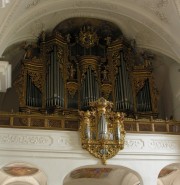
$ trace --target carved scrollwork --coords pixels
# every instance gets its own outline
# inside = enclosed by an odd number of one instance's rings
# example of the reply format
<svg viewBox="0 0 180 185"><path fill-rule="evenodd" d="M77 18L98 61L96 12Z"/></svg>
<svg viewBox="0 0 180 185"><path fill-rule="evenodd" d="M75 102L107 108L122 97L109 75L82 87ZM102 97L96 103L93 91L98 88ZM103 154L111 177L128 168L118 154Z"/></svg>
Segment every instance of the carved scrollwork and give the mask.
<svg viewBox="0 0 180 185"><path fill-rule="evenodd" d="M142 89L145 83L145 80L148 78L136 78L135 80L134 78L134 82L135 92L136 94Z"/></svg>
<svg viewBox="0 0 180 185"><path fill-rule="evenodd" d="M61 71L63 69L64 61L64 52L63 48L59 46L58 48L57 55L58 61L60 65L59 64Z"/></svg>
<svg viewBox="0 0 180 185"><path fill-rule="evenodd" d="M46 53L49 54L52 50L53 52L53 47L54 46L50 45L46 48Z"/></svg>
<svg viewBox="0 0 180 185"><path fill-rule="evenodd" d="M159 92L155 86L154 80L153 77L151 81L152 91L152 98L153 108L156 113L158 110L158 104L159 96Z"/></svg>
<svg viewBox="0 0 180 185"><path fill-rule="evenodd" d="M13 84L13 85L16 89L16 91L18 94L19 100L19 104L20 106L24 106L25 104L25 98L24 91L22 87L23 82L24 80L22 76L19 76Z"/></svg>
<svg viewBox="0 0 180 185"><path fill-rule="evenodd" d="M112 85L110 84L103 84L101 85L102 93L106 99L108 99L112 91Z"/></svg>
<svg viewBox="0 0 180 185"><path fill-rule="evenodd" d="M78 89L78 84L75 82L67 82L67 89L71 97L73 98Z"/></svg>
<svg viewBox="0 0 180 185"><path fill-rule="evenodd" d="M92 111L81 111L79 112L80 116L80 130L81 134L82 148L88 150L91 154L100 159L101 159L103 164L105 164L107 159L111 158L117 154L118 152L124 148L124 144L125 134L123 122L124 118L124 114L119 112L114 112L112 111L113 103L108 101L103 98L101 98L94 102L91 102L90 105L92 107Z"/></svg>
<svg viewBox="0 0 180 185"><path fill-rule="evenodd" d="M98 43L99 39L97 34L92 26L88 25L87 28L85 25L80 31L79 36L79 40L82 46L86 48L88 48L92 47L96 44Z"/></svg>
<svg viewBox="0 0 180 185"><path fill-rule="evenodd" d="M118 72L118 67L120 64L120 55L119 51L116 51L112 53L112 57L113 67L113 71L116 75Z"/></svg>
<svg viewBox="0 0 180 185"><path fill-rule="evenodd" d="M132 69L134 66L134 58L133 53L131 48L126 48L124 54L124 58L126 62L127 70L132 70Z"/></svg>
<svg viewBox="0 0 180 185"><path fill-rule="evenodd" d="M19 98L19 105L22 106L20 107L25 106L25 95L24 88L25 90L25 85L24 81L25 83L25 79L24 77L26 73L25 72L24 66L22 66L21 71L18 77L14 82L13 85L15 88Z"/></svg>
<svg viewBox="0 0 180 185"><path fill-rule="evenodd" d="M30 76L32 80L32 81L37 88L38 88L41 92L43 87L42 86L42 82L43 76L42 78L42 73L41 73L37 71L38 72L28 71L28 73Z"/></svg>

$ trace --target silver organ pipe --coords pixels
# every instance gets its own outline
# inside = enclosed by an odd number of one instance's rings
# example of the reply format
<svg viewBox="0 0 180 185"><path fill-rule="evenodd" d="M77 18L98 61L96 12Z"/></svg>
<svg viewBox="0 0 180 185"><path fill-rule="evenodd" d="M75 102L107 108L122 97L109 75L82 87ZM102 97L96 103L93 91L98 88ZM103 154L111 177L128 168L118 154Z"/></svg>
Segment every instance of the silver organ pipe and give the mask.
<svg viewBox="0 0 180 185"><path fill-rule="evenodd" d="M26 95L26 105L28 106L37 107L41 107L42 105L42 99L41 101L42 96L40 91L35 85L32 81L30 75L27 74L27 80Z"/></svg>
<svg viewBox="0 0 180 185"><path fill-rule="evenodd" d="M32 85L31 80L29 75L28 74L29 82L29 106L33 105L32 104Z"/></svg>
<svg viewBox="0 0 180 185"><path fill-rule="evenodd" d="M57 104L59 107L60 103L60 66L58 61L57 63L57 70L56 68L57 72L57 78L56 76L57 80Z"/></svg>
<svg viewBox="0 0 180 185"><path fill-rule="evenodd" d="M81 96L80 95L81 103L81 108L85 106L84 104L85 100L84 98L85 92L85 83L84 85L85 81L83 78L83 81L81 83L81 92L80 90Z"/></svg>
<svg viewBox="0 0 180 185"><path fill-rule="evenodd" d="M64 85L63 74L60 68L60 65L57 58L57 46L55 45L54 44L53 49L49 54L49 58L50 62L48 66L47 64L48 69L46 87L47 88L46 91L47 92L46 97L46 101L47 99L46 105L49 107L57 106L62 107L64 106Z"/></svg>
<svg viewBox="0 0 180 185"><path fill-rule="evenodd" d="M149 80L146 80L143 87L140 90L137 94L137 111L141 112L145 112L152 111L151 102L150 92L149 85Z"/></svg>
<svg viewBox="0 0 180 185"><path fill-rule="evenodd" d="M123 88L123 96L124 94L123 99L123 109L126 110L127 109L126 105L127 93L127 87L128 89L126 82L126 80L128 77L126 73L125 74L126 70L125 64L123 58L123 53L122 52L120 53L121 57L121 67L122 73L121 71L122 76L122 80L121 78L122 82L123 86L122 84Z"/></svg>
<svg viewBox="0 0 180 185"><path fill-rule="evenodd" d="M147 111L152 111L151 101L150 90L149 84L149 80L147 80L147 98L148 102L147 107Z"/></svg>
<svg viewBox="0 0 180 185"><path fill-rule="evenodd" d="M61 81L61 90L60 88L61 94L63 96L59 96L61 97L61 102L60 106L63 107L64 105L64 82L62 74L61 75L61 79L60 77Z"/></svg>
<svg viewBox="0 0 180 185"><path fill-rule="evenodd" d="M50 63L51 61L50 66L50 74L51 84L50 91L51 89L50 96L50 106L53 106L53 52L51 52L50 57Z"/></svg>
<svg viewBox="0 0 180 185"><path fill-rule="evenodd" d="M98 125L98 139L106 139L107 137L107 122L104 114L103 113L100 115L100 119Z"/></svg>
<svg viewBox="0 0 180 185"><path fill-rule="evenodd" d="M84 74L85 76L82 83L81 92L82 96L81 99L83 102L81 104L83 109L87 109L89 106L89 102L91 102L97 100L99 97L99 86L97 80L95 76L95 74L91 67L88 67L87 72Z"/></svg>
<svg viewBox="0 0 180 185"><path fill-rule="evenodd" d="M56 78L58 78L54 75L56 75L56 62L54 57L55 55L55 45L53 48L52 60L53 62L52 61L53 67L52 65L53 71L52 75L53 83L53 92L52 96L53 100L53 106L56 106Z"/></svg>
<svg viewBox="0 0 180 185"><path fill-rule="evenodd" d="M30 99L29 94L29 78L27 74L27 79L26 92L26 105L29 105L29 97Z"/></svg>
<svg viewBox="0 0 180 185"><path fill-rule="evenodd" d="M95 81L96 83L95 79L95 75L93 75L92 78L92 101L95 101L96 100L95 91L94 86L95 88Z"/></svg>
<svg viewBox="0 0 180 185"><path fill-rule="evenodd" d="M87 94L88 96L88 104L91 100L91 92L90 79L90 68L88 68L87 73L87 82L88 90L87 88L88 92Z"/></svg>
<svg viewBox="0 0 180 185"><path fill-rule="evenodd" d="M34 106L34 102L35 104L34 99L34 85L32 84L31 88L32 86L31 90L33 90L31 92L32 102L31 106ZM32 82L31 81L31 83L32 83Z"/></svg>
<svg viewBox="0 0 180 185"><path fill-rule="evenodd" d="M115 136L116 140L120 140L121 136L120 127L121 126L117 125L116 129L116 133Z"/></svg>
<svg viewBox="0 0 180 185"><path fill-rule="evenodd" d="M145 84L144 90L142 94L142 111L147 111L145 110L146 108L147 102L146 98L147 92L147 85Z"/></svg>
<svg viewBox="0 0 180 185"><path fill-rule="evenodd" d="M50 70L50 65L48 65L48 75L47 73L48 77L48 88L47 86L48 90L48 108L50 105L51 91L51 83Z"/></svg>
<svg viewBox="0 0 180 185"><path fill-rule="evenodd" d="M90 78L89 80L90 86L89 84L90 88L90 102L94 101L93 100L93 91L92 80L93 76L92 75L90 76L89 74ZM92 73L91 66L90 69L89 73L91 74Z"/></svg>
<svg viewBox="0 0 180 185"><path fill-rule="evenodd" d="M90 126L88 125L86 125L85 134L85 138L87 139L91 139L91 133Z"/></svg>
<svg viewBox="0 0 180 185"><path fill-rule="evenodd" d="M121 50L120 54L120 58L118 70L118 73L116 77L115 88L115 94L116 110L127 110L131 111L133 107L132 104L133 101L132 96L132 91L130 82L129 77L128 70L127 72L126 66L123 55L123 53Z"/></svg>
<svg viewBox="0 0 180 185"><path fill-rule="evenodd" d="M51 101L50 103L51 99L50 101L51 95L51 82L50 71L51 67L50 69L50 63L48 66L48 75L47 73L48 77L48 88L47 86L48 90L47 88L48 92L48 106L49 108Z"/></svg>
<svg viewBox="0 0 180 185"><path fill-rule="evenodd" d="M32 70L33 71L38 68L40 72L38 78L42 79L41 83L44 84L44 78L45 80L45 87L42 87L43 101L45 96L45 106L43 105L42 109L46 108L51 112L65 108L78 109L78 108L86 110L90 108L89 103L97 100L99 97L104 96L109 100L114 102L114 106L115 111L123 111L132 115L141 112L148 112L155 113L157 109L155 100L157 100L155 92L149 90L154 87L153 82L152 72L150 68L144 65L143 61L134 61L133 56L138 57L131 51L132 47L128 44L128 40L122 39L119 40L112 37L110 41L105 41L105 37L101 35L96 43L91 43L88 47L88 40L83 44L78 35L74 37L71 33L72 38L67 42L64 34L58 34L57 32L53 32L51 36L47 36L42 45L40 40L40 49L37 50L37 56L24 61L24 67L25 73ZM35 83L32 79L30 73L23 77L26 82L26 98L21 104L22 108L27 105L33 107L41 107L42 103L42 96L41 92L37 87ZM76 67L73 75L68 77L67 64L72 64ZM139 80L140 82L148 78L143 87L137 92ZM104 77L105 75L102 70L106 70L107 78ZM45 75L42 73L46 71ZM135 103L137 107L133 104Z"/></svg>

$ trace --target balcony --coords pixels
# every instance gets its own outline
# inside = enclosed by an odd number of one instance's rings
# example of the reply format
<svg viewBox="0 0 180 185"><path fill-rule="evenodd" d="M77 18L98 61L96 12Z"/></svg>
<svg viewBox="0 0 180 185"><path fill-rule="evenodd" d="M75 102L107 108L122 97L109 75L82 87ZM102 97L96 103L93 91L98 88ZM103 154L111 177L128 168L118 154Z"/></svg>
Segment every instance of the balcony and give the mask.
<svg viewBox="0 0 180 185"><path fill-rule="evenodd" d="M72 113L72 110L71 112L67 111L62 111L61 113L55 114L51 114L19 113L14 113L0 112L0 127L9 128L14 128L35 129L42 129L57 130L78 131L79 127L79 116L77 112ZM124 126L127 133L146 133L157 134L161 133L164 134L168 134L179 135L180 133L180 121L169 120L153 119L152 117L149 119L139 119L125 118L124 122Z"/></svg>

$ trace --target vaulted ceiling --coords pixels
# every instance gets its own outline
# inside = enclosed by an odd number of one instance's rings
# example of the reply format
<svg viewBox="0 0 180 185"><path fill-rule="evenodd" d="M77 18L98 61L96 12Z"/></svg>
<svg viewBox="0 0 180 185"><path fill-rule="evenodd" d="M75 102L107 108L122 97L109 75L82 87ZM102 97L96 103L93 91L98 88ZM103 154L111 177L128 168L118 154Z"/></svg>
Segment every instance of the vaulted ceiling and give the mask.
<svg viewBox="0 0 180 185"><path fill-rule="evenodd" d="M145 0L147 1L137 0L96 0L87 1L81 0L50 0L52 1L44 0L28 0L24 1L18 0L11 0L9 4L7 4L5 8L1 8L0 15L0 55L5 55L5 51L8 47L23 41L28 41L36 40L39 34L42 30L49 31L62 21L72 17L86 17L103 19L115 23L122 31L125 36L132 39L135 39L138 47L149 49L162 53L178 61L179 61L180 55L179 49L180 47L180 39L179 35L180 27L180 4L178 0ZM16 46L16 52L18 52L18 48Z"/></svg>

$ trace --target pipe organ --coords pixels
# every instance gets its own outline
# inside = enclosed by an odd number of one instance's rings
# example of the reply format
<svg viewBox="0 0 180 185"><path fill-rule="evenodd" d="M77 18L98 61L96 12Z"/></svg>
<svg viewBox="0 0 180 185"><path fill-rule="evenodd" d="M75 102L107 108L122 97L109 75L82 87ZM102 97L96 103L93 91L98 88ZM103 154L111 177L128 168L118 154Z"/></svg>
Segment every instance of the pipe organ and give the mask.
<svg viewBox="0 0 180 185"><path fill-rule="evenodd" d="M154 83L152 71L152 58L142 57L136 50L136 46L126 39L120 31L118 32L110 23L105 21L95 20L96 21L84 22L80 25L78 21L78 25L73 24L69 29L64 29L63 23L56 27L50 34L43 32L40 35L36 46L28 47L24 56L20 73L14 84L17 88L19 96L20 111L28 111L53 113L65 110L74 111L90 109L90 103L102 97L113 102L114 106L114 111L126 112L127 116L157 116L158 111L157 109L158 93ZM102 24L93 24L98 22Z"/></svg>
<svg viewBox="0 0 180 185"><path fill-rule="evenodd" d="M63 50L62 52L62 48L57 46L58 45L53 45L48 52L48 61L46 65L46 74L45 78L46 98L45 96L46 102L46 106L47 108L56 107L63 108L64 106L64 84L63 66L63 61L61 57Z"/></svg>

